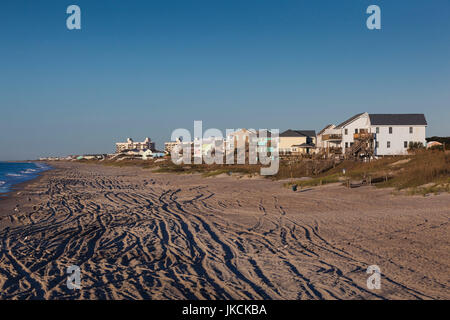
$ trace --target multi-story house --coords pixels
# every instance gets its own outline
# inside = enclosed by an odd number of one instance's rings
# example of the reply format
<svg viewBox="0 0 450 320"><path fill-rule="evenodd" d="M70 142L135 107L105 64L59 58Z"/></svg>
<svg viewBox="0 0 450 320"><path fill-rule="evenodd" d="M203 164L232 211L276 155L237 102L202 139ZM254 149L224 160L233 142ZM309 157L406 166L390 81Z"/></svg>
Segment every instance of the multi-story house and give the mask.
<svg viewBox="0 0 450 320"><path fill-rule="evenodd" d="M330 125L325 128L319 133L320 147L325 149L330 148L340 148L341 153L352 153L356 154L362 150L372 156L399 155L407 154L410 143L419 142L426 146L426 131L427 123L424 114L376 114L360 113L348 119L335 127Z"/></svg>
<svg viewBox="0 0 450 320"><path fill-rule="evenodd" d="M116 145L116 153L119 153L132 150L140 151L143 150L155 150L155 143L151 141L151 139L147 137L143 142L134 142L131 138L127 138L127 142L117 142Z"/></svg>
<svg viewBox="0 0 450 320"><path fill-rule="evenodd" d="M181 139L179 138L177 138L176 141L172 141L166 142L164 144L164 151L169 154L171 153L171 152L174 148L175 147L181 143Z"/></svg>

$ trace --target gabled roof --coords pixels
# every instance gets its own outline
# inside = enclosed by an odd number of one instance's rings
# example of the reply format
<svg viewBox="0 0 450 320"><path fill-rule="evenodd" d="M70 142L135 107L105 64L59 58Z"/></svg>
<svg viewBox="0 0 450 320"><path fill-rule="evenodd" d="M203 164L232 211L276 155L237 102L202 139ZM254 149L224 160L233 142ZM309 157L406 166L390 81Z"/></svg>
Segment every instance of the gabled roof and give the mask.
<svg viewBox="0 0 450 320"><path fill-rule="evenodd" d="M242 128L244 129L239 129L234 131L227 136L231 137L236 136L240 134L244 135L248 135L248 136L252 135L256 135L258 138L262 136L269 138L272 136L272 131L271 131L267 129L258 129L260 130L252 129L248 129Z"/></svg>
<svg viewBox="0 0 450 320"><path fill-rule="evenodd" d="M256 131L256 134L258 138L261 137L270 138L272 136L272 132L270 130L266 129L261 129Z"/></svg>
<svg viewBox="0 0 450 320"><path fill-rule="evenodd" d="M360 117L360 116L364 114L365 113L359 113L343 122L335 127L336 129L340 129L346 125Z"/></svg>
<svg viewBox="0 0 450 320"><path fill-rule="evenodd" d="M315 130L296 130L288 129L279 135L279 137L312 137L316 136Z"/></svg>
<svg viewBox="0 0 450 320"><path fill-rule="evenodd" d="M424 114L369 114L370 121L371 125L428 125Z"/></svg>
<svg viewBox="0 0 450 320"><path fill-rule="evenodd" d="M317 135L321 135L324 131L334 126L332 125L334 124L329 124L323 128Z"/></svg>
<svg viewBox="0 0 450 320"><path fill-rule="evenodd" d="M240 128L242 129L238 129L230 133L229 136L234 136L242 134L242 135L249 134L256 134L256 130L252 129Z"/></svg>

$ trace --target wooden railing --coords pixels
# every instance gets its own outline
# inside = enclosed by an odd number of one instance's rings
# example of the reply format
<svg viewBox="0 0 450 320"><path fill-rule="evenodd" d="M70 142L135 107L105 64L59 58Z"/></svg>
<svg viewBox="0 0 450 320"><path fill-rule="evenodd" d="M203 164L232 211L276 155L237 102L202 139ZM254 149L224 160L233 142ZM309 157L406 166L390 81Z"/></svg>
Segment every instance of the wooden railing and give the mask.
<svg viewBox="0 0 450 320"><path fill-rule="evenodd" d="M324 134L322 137L322 139L323 141L328 140L342 140L342 134Z"/></svg>
<svg viewBox="0 0 450 320"><path fill-rule="evenodd" d="M326 150L330 153L337 154L341 154L342 152L342 148L338 147L330 147Z"/></svg>
<svg viewBox="0 0 450 320"><path fill-rule="evenodd" d="M363 132L365 133L355 133L354 136L354 140L361 140L374 139L374 135L373 133L369 133Z"/></svg>

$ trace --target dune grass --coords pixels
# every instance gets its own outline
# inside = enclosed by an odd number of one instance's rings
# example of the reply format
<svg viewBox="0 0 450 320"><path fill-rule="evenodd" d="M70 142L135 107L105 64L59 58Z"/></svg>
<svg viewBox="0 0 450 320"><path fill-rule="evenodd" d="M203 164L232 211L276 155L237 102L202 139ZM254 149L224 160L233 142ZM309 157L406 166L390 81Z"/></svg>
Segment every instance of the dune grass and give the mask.
<svg viewBox="0 0 450 320"><path fill-rule="evenodd" d="M297 180L285 183L285 186L290 186L295 184L296 185L301 187L314 186L326 185L327 184L340 182L340 178L343 176L340 174L334 173L336 174L327 175L310 179L308 180Z"/></svg>
<svg viewBox="0 0 450 320"><path fill-rule="evenodd" d="M222 174L227 174L238 173L244 175L251 175L258 174L261 166L255 165L239 165L217 164L208 165L206 164L200 164L178 165L174 164L170 161L166 162L168 163L161 164L159 169L152 171L158 173L178 173L183 174L201 173L205 177L209 177L216 176Z"/></svg>
<svg viewBox="0 0 450 320"><path fill-rule="evenodd" d="M445 192L449 193L450 191L450 180L449 178L449 182L446 183L434 184L430 186L425 186L413 187L408 189L407 192L408 195L423 195L434 194L436 195L440 193Z"/></svg>
<svg viewBox="0 0 450 320"><path fill-rule="evenodd" d="M302 186L315 186L335 182L346 179L361 181L370 177L375 186L380 187L391 187L397 190L407 190L407 194L424 194L444 192L449 192L450 178L450 154L439 150L421 150L413 154L405 156L389 157L382 158L371 162L365 162L345 161L331 169L314 177L311 180L293 181L286 184L288 186L295 184ZM345 168L345 175L342 173Z"/></svg>
<svg viewBox="0 0 450 320"><path fill-rule="evenodd" d="M415 188L429 183L442 184L448 183L450 178L450 155L438 150L427 150L425 151L420 151L411 157L410 161L397 167L393 167L390 173L393 178L385 182L379 184L380 187L393 187L399 190L410 188Z"/></svg>
<svg viewBox="0 0 450 320"><path fill-rule="evenodd" d="M299 158L297 161L289 161L281 160L280 163L279 169L277 174L270 178L277 180L291 178L298 178L308 176L316 176L324 172L328 172L330 169L334 168L335 164L333 160L322 160L314 159L316 160Z"/></svg>

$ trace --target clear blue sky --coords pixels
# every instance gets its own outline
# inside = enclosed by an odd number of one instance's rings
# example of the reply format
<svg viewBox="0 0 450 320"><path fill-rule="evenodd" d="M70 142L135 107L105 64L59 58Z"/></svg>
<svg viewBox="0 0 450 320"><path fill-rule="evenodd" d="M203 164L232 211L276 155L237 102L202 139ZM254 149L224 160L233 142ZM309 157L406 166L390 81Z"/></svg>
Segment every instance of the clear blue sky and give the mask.
<svg viewBox="0 0 450 320"><path fill-rule="evenodd" d="M31 1L9 0L0 2L0 160L27 159L50 155L114 152L114 142L129 137L140 140L147 136L156 141L159 148L168 140L173 129L181 127L193 130L193 120L203 120L204 129L212 127L223 129L240 127L319 130L328 123L338 123L358 112L385 113L425 113L429 124L427 135L450 135L450 0L398 0L394 1L336 0L325 1L317 0L179 0L139 1L111 0ZM71 4L80 5L82 12L82 31L69 31L66 27L66 7ZM366 8L371 4L378 4L382 11L382 31L371 31L366 28Z"/></svg>

